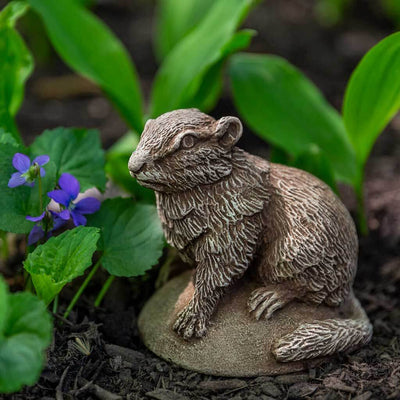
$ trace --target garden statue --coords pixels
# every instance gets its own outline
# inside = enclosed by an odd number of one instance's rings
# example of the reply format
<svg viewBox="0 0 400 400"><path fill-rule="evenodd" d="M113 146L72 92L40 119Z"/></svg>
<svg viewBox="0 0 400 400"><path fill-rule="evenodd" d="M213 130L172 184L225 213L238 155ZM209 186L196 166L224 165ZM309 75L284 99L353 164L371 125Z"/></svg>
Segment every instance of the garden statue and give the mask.
<svg viewBox="0 0 400 400"><path fill-rule="evenodd" d="M202 351L208 351L208 363L215 346L233 346L236 350L219 349L224 353L241 353L241 348L256 347L251 362L258 365L255 371L215 370L216 375L253 375L298 370L304 367L304 361L352 350L367 343L372 336L372 326L351 290L357 266L358 243L355 226L346 208L327 185L312 175L299 169L272 163L241 150L236 145L242 134L242 124L237 117L224 117L217 120L195 109L183 109L170 112L147 122L139 144L129 160L129 171L141 185L155 190L158 211L167 242L178 250L183 259L194 266L193 275L182 278L188 286L181 295L173 285L156 299L158 312L164 313L168 332L164 332L164 349L160 343L148 346L157 354L192 369L211 372L198 364ZM229 354L231 366L245 354ZM163 303L168 302L168 290L175 296L168 310ZM219 344L206 348L219 334ZM153 335L161 334L162 328L153 327ZM234 337L236 329L242 332L239 339ZM232 333L229 343L222 342ZM268 365L263 363L262 357L268 358ZM141 330L147 345L146 333ZM224 339L218 330L224 331Z"/></svg>

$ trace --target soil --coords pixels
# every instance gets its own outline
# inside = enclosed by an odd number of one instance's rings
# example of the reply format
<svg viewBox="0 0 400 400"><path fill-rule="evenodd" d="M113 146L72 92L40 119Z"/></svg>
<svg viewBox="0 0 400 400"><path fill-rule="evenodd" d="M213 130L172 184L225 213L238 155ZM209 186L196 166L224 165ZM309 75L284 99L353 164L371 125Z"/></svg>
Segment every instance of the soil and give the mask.
<svg viewBox="0 0 400 400"><path fill-rule="evenodd" d="M251 379L230 379L208 376L181 369L158 358L146 349L139 338L136 320L142 306L154 290L158 268L153 268L146 276L133 279L115 279L100 308L94 308L93 301L106 277L99 274L87 289L67 321L60 317L79 284L79 280L63 291L58 314L54 318L56 329L45 367L38 384L3 399L157 399L161 400L208 399L308 399L400 399L400 128L398 116L376 143L366 169L366 192L369 234L361 238L359 267L354 290L375 326L372 343L355 353L333 357L330 361L302 373ZM383 37L395 30L394 24L382 13L378 1L356 0L342 22L334 27L322 27L314 16L312 0L272 0L262 3L244 24L259 31L249 51L279 54L300 68L313 80L336 107L340 108L345 86L351 72L363 54ZM53 54L50 64L39 66L29 83L24 103L18 118L18 124L28 144L42 130L62 125L100 128L104 145L108 147L126 131L126 126L109 104L94 88L78 81L76 91L62 90L62 78L71 72ZM157 66L150 46L153 3L142 0L100 0L96 12L119 36L131 52L140 76L144 92L148 93ZM227 87L213 114L217 117L235 113ZM242 146L255 153L267 155L268 149L264 142L249 133ZM20 256L16 255L4 271L17 279L21 269ZM343 198L349 209L354 209L354 200L349 190L342 189ZM43 91L50 78L56 79L57 93Z"/></svg>

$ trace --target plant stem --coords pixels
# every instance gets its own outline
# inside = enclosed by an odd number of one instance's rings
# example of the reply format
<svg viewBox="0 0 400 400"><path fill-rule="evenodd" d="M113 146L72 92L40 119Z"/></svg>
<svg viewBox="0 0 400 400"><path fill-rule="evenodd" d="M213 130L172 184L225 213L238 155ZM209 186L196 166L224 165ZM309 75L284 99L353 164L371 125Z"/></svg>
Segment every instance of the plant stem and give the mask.
<svg viewBox="0 0 400 400"><path fill-rule="evenodd" d="M104 284L97 297L94 303L95 308L96 307L99 307L100 304L108 290L115 278L115 276L111 275L110 275Z"/></svg>
<svg viewBox="0 0 400 400"><path fill-rule="evenodd" d="M59 297L57 294L55 298L54 297L53 306L53 314L56 314L58 309L58 303Z"/></svg>
<svg viewBox="0 0 400 400"><path fill-rule="evenodd" d="M156 281L155 286L156 289L158 289L165 284L168 280L168 279L170 272L170 267L177 255L177 253L175 249L171 247L168 247L166 259L164 263L160 268Z"/></svg>
<svg viewBox="0 0 400 400"><path fill-rule="evenodd" d="M357 219L360 232L365 237L368 233L368 227L366 215L365 202L364 196L363 177L364 176L363 169L361 169L360 176L357 181L355 189L356 193L357 201Z"/></svg>
<svg viewBox="0 0 400 400"><path fill-rule="evenodd" d="M31 276L24 268L24 282L25 286L24 290L28 292L33 292L32 287L32 281Z"/></svg>
<svg viewBox="0 0 400 400"><path fill-rule="evenodd" d="M66 319L78 300L88 284L93 277L99 267L101 262L101 257L96 263L78 290L68 306L68 307L63 316Z"/></svg>
<svg viewBox="0 0 400 400"><path fill-rule="evenodd" d="M43 208L42 191L42 181L40 173L40 169L39 171L38 178L39 194L39 200L40 208L40 212L43 212Z"/></svg>

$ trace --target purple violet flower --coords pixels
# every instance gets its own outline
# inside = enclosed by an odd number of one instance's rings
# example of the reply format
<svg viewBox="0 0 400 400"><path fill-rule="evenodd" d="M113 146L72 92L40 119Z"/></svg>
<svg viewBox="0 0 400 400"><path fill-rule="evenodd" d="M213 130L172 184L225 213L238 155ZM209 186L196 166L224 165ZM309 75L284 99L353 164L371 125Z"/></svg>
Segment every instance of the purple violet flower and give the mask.
<svg viewBox="0 0 400 400"><path fill-rule="evenodd" d="M8 183L8 187L12 188L23 185L29 186L33 187L36 177L40 174L41 177L45 176L45 170L41 167L49 161L49 156L43 155L37 157L31 162L29 157L21 153L16 153L13 158L12 162L14 167L16 168L18 172L13 173Z"/></svg>
<svg viewBox="0 0 400 400"><path fill-rule="evenodd" d="M59 216L62 220L67 221L72 217L75 226L85 225L87 221L83 214L91 214L99 210L100 206L100 202L97 198L89 197L85 198L75 203L74 201L77 197L79 193L80 187L78 180L72 175L64 172L59 179L58 184L61 189L48 192L49 197L66 208L60 212L55 214Z"/></svg>
<svg viewBox="0 0 400 400"><path fill-rule="evenodd" d="M47 226L47 237L52 236L53 231L57 230L67 222L58 216L56 212L50 211L44 211L42 214L36 217L32 216L26 216L26 219L36 223L32 229L28 236L28 245L32 245L42 239L45 235L45 230L43 229L43 225Z"/></svg>
<svg viewBox="0 0 400 400"><path fill-rule="evenodd" d="M35 217L31 216L27 216L26 219L33 222L37 222L36 223L30 232L28 236L28 245L31 245L35 243L44 237L45 233L43 229L40 224L36 224L42 221L45 216L46 212L44 212L39 216Z"/></svg>

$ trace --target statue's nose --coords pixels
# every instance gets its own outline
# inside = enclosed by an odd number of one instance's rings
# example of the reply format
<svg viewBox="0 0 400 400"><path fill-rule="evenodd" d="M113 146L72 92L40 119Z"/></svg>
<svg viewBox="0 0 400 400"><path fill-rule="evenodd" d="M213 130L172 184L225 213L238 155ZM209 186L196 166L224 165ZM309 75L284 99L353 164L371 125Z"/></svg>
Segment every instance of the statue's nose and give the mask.
<svg viewBox="0 0 400 400"><path fill-rule="evenodd" d="M131 156L128 163L128 167L131 173L135 174L139 172L144 166L146 162L146 158L141 154L137 152L133 152Z"/></svg>

